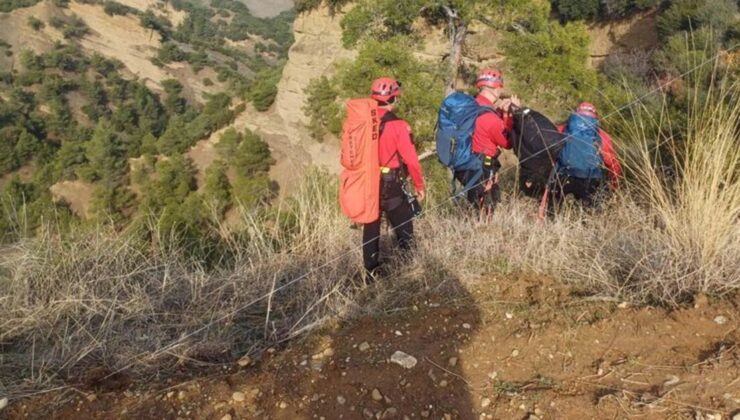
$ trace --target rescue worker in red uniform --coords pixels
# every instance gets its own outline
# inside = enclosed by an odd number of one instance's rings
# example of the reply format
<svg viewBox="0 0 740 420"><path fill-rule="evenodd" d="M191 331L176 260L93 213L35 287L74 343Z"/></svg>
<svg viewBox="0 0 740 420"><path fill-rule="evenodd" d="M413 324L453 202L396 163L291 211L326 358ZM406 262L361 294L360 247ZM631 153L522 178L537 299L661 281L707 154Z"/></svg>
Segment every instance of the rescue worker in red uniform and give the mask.
<svg viewBox="0 0 740 420"><path fill-rule="evenodd" d="M472 152L481 158L483 170L483 174L480 182L468 192L468 199L477 209L486 209L490 213L500 199L500 193L497 183L497 173L501 166L498 158L501 148L510 150L511 146L508 137L513 125L513 121L510 111L511 106L520 106L520 101L515 95L508 99L501 99L504 83L502 74L498 69L486 68L480 72L476 83L479 93L475 98L481 109L475 123L472 142ZM463 185L467 185L467 181L474 175L476 171L459 171L454 175Z"/></svg>
<svg viewBox="0 0 740 420"><path fill-rule="evenodd" d="M613 142L608 133L598 127L598 113L595 106L588 102L582 102L575 111L575 115L588 118L584 121L591 121L593 137L595 147L592 149L588 148L589 141L576 142L581 134L575 131L569 132L568 123L559 125L557 130L569 136L565 138L569 143L560 155L556 174L555 185L552 191L550 213L552 214L560 205L565 196L572 194L583 206L588 208L596 206L597 202L595 195L604 186L602 181L605 172L609 179L609 188L613 191L619 187L619 179L622 174L622 169L614 148ZM588 173L582 170L578 171L570 167L593 167ZM568 159L572 159L587 160L591 162L563 162ZM593 155L592 159L589 155Z"/></svg>
<svg viewBox="0 0 740 420"><path fill-rule="evenodd" d="M405 121L395 116L393 111L401 94L401 84L392 78L383 77L374 81L371 90L371 98L378 102L380 122L379 153L381 184L381 216L377 221L363 225L363 258L364 266L370 280L374 280L379 266L380 238L380 229L382 214L386 216L394 231L400 248L405 252L411 248L413 240L413 220L414 216L405 187L407 174L413 182L417 200L422 202L425 197L425 187L421 165L414 145L411 126Z"/></svg>

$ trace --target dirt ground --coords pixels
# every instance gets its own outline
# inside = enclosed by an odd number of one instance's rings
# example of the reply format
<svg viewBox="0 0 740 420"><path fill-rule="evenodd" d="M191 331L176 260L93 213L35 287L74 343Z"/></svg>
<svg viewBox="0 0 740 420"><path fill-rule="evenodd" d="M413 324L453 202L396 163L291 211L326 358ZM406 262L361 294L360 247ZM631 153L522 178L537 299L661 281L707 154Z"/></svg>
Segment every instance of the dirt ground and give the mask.
<svg viewBox="0 0 740 420"><path fill-rule="evenodd" d="M539 277L489 278L456 294L423 298L374 317L367 317L329 328L283 347L270 348L240 365L214 367L211 372L183 381L139 384L116 382L11 403L0 415L8 418L99 419L127 418L150 419L494 419L737 419L740 412L740 337L737 298L714 303L700 295L693 306L671 311L655 308L632 308L625 304L578 297L557 283ZM398 350L415 358L413 367L403 367L390 360Z"/></svg>

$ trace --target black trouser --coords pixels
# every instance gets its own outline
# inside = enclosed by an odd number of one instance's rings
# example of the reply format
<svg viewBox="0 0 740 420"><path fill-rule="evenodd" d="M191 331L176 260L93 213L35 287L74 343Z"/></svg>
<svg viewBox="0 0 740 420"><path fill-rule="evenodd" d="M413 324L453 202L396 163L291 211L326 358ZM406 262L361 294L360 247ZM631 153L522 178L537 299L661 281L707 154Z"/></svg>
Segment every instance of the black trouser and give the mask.
<svg viewBox="0 0 740 420"><path fill-rule="evenodd" d="M558 210L567 195L571 194L577 199L580 204L586 208L593 208L597 206L596 196L600 189L601 185L601 178L578 178L565 175L558 175L555 181L556 183L551 192L549 210L551 214Z"/></svg>
<svg viewBox="0 0 740 420"><path fill-rule="evenodd" d="M466 193L466 196L469 202L477 209L485 205L491 208L495 207L497 203L501 201L501 195L499 187L495 182L490 191L485 190L486 179L490 176L495 178L495 171L480 177L470 188ZM476 171L456 171L454 175L456 180L462 184L463 188L465 188L470 180L475 176Z"/></svg>
<svg viewBox="0 0 740 420"><path fill-rule="evenodd" d="M402 189L400 179L396 176L384 176L381 180L381 212L385 214L395 233L400 248L405 251L411 249L413 238L413 214ZM381 216L378 220L364 225L363 232L363 259L365 270L371 272L379 266Z"/></svg>

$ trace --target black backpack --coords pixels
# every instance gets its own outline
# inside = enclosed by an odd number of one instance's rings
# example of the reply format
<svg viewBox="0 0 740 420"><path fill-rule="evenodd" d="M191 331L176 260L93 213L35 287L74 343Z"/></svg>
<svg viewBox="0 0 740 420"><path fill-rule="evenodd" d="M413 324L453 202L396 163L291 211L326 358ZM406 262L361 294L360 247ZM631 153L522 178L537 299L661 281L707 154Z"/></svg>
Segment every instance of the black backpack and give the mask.
<svg viewBox="0 0 740 420"><path fill-rule="evenodd" d="M513 114L513 128L509 137L512 147L520 162L519 190L525 195L538 198L542 196L546 187L551 173L557 161L564 144L565 135L559 132L555 124L542 114L529 108L519 108Z"/></svg>

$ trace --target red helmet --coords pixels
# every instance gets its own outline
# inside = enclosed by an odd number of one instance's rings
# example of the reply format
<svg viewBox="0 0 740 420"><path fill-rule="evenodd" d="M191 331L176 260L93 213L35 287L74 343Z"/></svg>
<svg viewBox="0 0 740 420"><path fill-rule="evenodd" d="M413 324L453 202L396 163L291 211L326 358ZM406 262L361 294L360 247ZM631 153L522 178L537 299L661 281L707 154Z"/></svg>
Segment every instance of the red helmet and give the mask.
<svg viewBox="0 0 740 420"><path fill-rule="evenodd" d="M401 83L392 78L383 77L378 79L377 79L372 83L371 94L372 98L380 102L389 102L393 98L401 95Z"/></svg>
<svg viewBox="0 0 740 420"><path fill-rule="evenodd" d="M504 88L504 83L502 73L498 69L490 68L484 68L479 74L476 84L477 88L487 87L494 88Z"/></svg>
<svg viewBox="0 0 740 420"><path fill-rule="evenodd" d="M583 115L595 118L598 118L597 108L592 103L588 102L583 102L578 105L576 112L578 114Z"/></svg>

